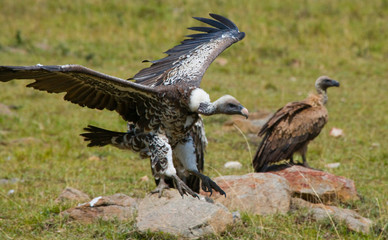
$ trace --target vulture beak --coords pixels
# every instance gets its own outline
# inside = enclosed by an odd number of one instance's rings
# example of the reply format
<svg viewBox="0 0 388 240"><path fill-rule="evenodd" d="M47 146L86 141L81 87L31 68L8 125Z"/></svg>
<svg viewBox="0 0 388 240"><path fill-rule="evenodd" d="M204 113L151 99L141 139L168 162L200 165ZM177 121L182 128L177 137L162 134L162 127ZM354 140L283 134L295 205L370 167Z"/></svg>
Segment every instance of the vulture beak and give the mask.
<svg viewBox="0 0 388 240"><path fill-rule="evenodd" d="M335 80L331 80L331 86L338 87L340 86L340 83L339 82Z"/></svg>
<svg viewBox="0 0 388 240"><path fill-rule="evenodd" d="M250 112L246 109L248 108L242 107L242 110L240 112L241 115L245 117L247 118L245 119L248 119L249 113Z"/></svg>

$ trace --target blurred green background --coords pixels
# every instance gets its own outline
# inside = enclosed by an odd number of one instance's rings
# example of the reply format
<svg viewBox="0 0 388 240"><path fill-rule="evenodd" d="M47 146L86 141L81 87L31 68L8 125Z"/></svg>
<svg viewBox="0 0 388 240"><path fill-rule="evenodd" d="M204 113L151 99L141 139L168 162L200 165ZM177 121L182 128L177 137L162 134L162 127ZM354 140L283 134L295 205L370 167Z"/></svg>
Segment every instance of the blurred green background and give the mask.
<svg viewBox="0 0 388 240"><path fill-rule="evenodd" d="M321 75L327 75L341 82L341 88L329 89L329 122L318 137L310 144L307 156L310 165L354 180L363 200L342 207L355 208L360 214L373 220L375 224L370 234L364 235L347 231L342 224L338 224L339 236L329 222L299 221L303 216L297 213L264 217L243 214L242 222L232 227L225 234L209 238L242 239L256 238L269 239L316 239L345 238L366 239L387 238L388 202L388 97L387 93L388 73L387 61L388 55L388 0L301 1L281 0L263 1L171 1L96 1L0 0L0 65L78 64L122 78L130 77L149 64L140 62L145 59L153 60L164 57L163 52L179 43L190 32L186 27L202 25L191 16L207 17L209 12L223 15L234 21L241 31L246 32L246 38L220 55L227 64L213 63L205 75L201 86L215 99L225 94L233 95L252 112L260 110L273 111L290 101L301 100L314 90L315 79ZM131 196L142 197L155 187L153 181L144 182L139 179L146 175L152 179L148 160L141 160L137 154L112 148L88 148L79 135L87 124L118 131L126 130L126 124L115 112L91 110L63 101L63 95L52 95L25 88L26 82L12 82L0 85L0 103L15 107L11 115L0 114L0 179L17 179L12 183L0 184L0 239L75 239L100 238L115 239L138 238L171 238L162 234L140 234L134 227L134 223L103 222L87 225L66 222L57 214L72 204L59 204L53 201L66 186L78 188L93 197L121 192ZM204 119L209 142L204 172L211 177L251 172L251 155L245 139L237 130L225 131L222 126L229 116L214 116ZM222 168L227 161L240 161L244 166L239 170ZM343 128L345 136L338 139L328 135L332 127ZM325 164L340 161L340 168L326 169ZM250 148L253 155L257 146L250 141Z"/></svg>

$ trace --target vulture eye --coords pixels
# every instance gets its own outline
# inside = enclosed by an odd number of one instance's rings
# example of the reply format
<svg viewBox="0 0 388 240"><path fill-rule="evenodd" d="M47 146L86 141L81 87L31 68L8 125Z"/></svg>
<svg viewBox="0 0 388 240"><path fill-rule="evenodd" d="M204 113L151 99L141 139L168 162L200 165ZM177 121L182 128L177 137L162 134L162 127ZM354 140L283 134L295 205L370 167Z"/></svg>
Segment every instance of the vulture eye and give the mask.
<svg viewBox="0 0 388 240"><path fill-rule="evenodd" d="M230 103L229 102L227 106L230 108L234 108L235 106L235 104Z"/></svg>

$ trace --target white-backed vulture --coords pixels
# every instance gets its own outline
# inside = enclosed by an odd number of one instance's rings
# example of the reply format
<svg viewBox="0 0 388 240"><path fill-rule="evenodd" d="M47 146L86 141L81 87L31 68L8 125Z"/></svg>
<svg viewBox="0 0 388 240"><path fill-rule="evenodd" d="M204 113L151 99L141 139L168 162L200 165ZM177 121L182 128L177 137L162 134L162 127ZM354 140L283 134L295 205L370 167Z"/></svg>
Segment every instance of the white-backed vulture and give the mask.
<svg viewBox="0 0 388 240"><path fill-rule="evenodd" d="M290 164L294 164L293 159L293 154L297 152L301 154L304 166L309 167L306 160L306 153L309 142L319 135L320 132L328 120L328 112L325 106L328 99L327 94L327 88L332 87L339 87L340 83L325 76L321 76L316 80L315 85L318 94L312 94L302 101L289 103L282 107L267 121L259 132L259 136L264 136L253 159L253 166L256 172L264 172L268 169L269 165L285 159L290 159Z"/></svg>
<svg viewBox="0 0 388 240"><path fill-rule="evenodd" d="M85 140L90 141L89 146L111 144L120 147L137 151L148 150L154 175L163 182L164 177L172 178L181 195L186 194L197 196L178 176L173 164L172 149L177 148L181 149L178 153L183 166L190 172L199 175L206 185L205 189L215 189L213 180L199 173L195 161L192 141L189 132L199 118L199 114L205 115L222 114L238 114L248 117L248 111L234 97L226 95L211 103L209 95L199 86L206 70L216 57L228 47L244 38L245 33L239 31L236 25L226 18L215 14L209 14L214 19L194 18L213 27L195 27L190 29L203 33L190 35L179 45L165 52L167 56L159 60L151 61L152 65L140 71L133 77L138 83L100 73L79 65L49 65L23 66L0 66L0 81L6 82L15 79L32 79L36 80L26 86L51 93L65 93L64 99L84 107L99 109L107 109L119 113L124 120L134 125L133 129L121 135L121 139L116 137L104 139L105 130L91 126L86 129L90 132L83 134ZM160 183L155 191L161 193L166 186ZM142 82L148 85L138 84Z"/></svg>

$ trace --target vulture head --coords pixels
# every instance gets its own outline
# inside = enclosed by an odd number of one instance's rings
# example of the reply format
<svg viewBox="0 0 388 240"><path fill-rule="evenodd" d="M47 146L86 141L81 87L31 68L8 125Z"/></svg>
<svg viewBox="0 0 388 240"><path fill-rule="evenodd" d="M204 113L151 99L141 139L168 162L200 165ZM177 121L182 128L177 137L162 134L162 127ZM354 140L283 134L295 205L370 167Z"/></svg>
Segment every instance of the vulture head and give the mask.
<svg viewBox="0 0 388 240"><path fill-rule="evenodd" d="M329 78L330 77L324 76L322 76L318 78L315 83L315 86L318 92L318 93L325 92L326 92L327 88L332 87L339 87L340 85L340 83L339 82Z"/></svg>
<svg viewBox="0 0 388 240"><path fill-rule="evenodd" d="M213 103L215 108L215 112L218 113L230 115L241 115L247 118L249 113L248 110L233 97L229 95L225 95L220 98Z"/></svg>
<svg viewBox="0 0 388 240"><path fill-rule="evenodd" d="M247 118L249 113L247 109L238 101L233 97L229 95L223 96L214 102L211 102L209 96L206 92L199 88L198 88L191 92L189 103L189 107L191 111L200 113L207 116L215 114L239 115L241 115Z"/></svg>

